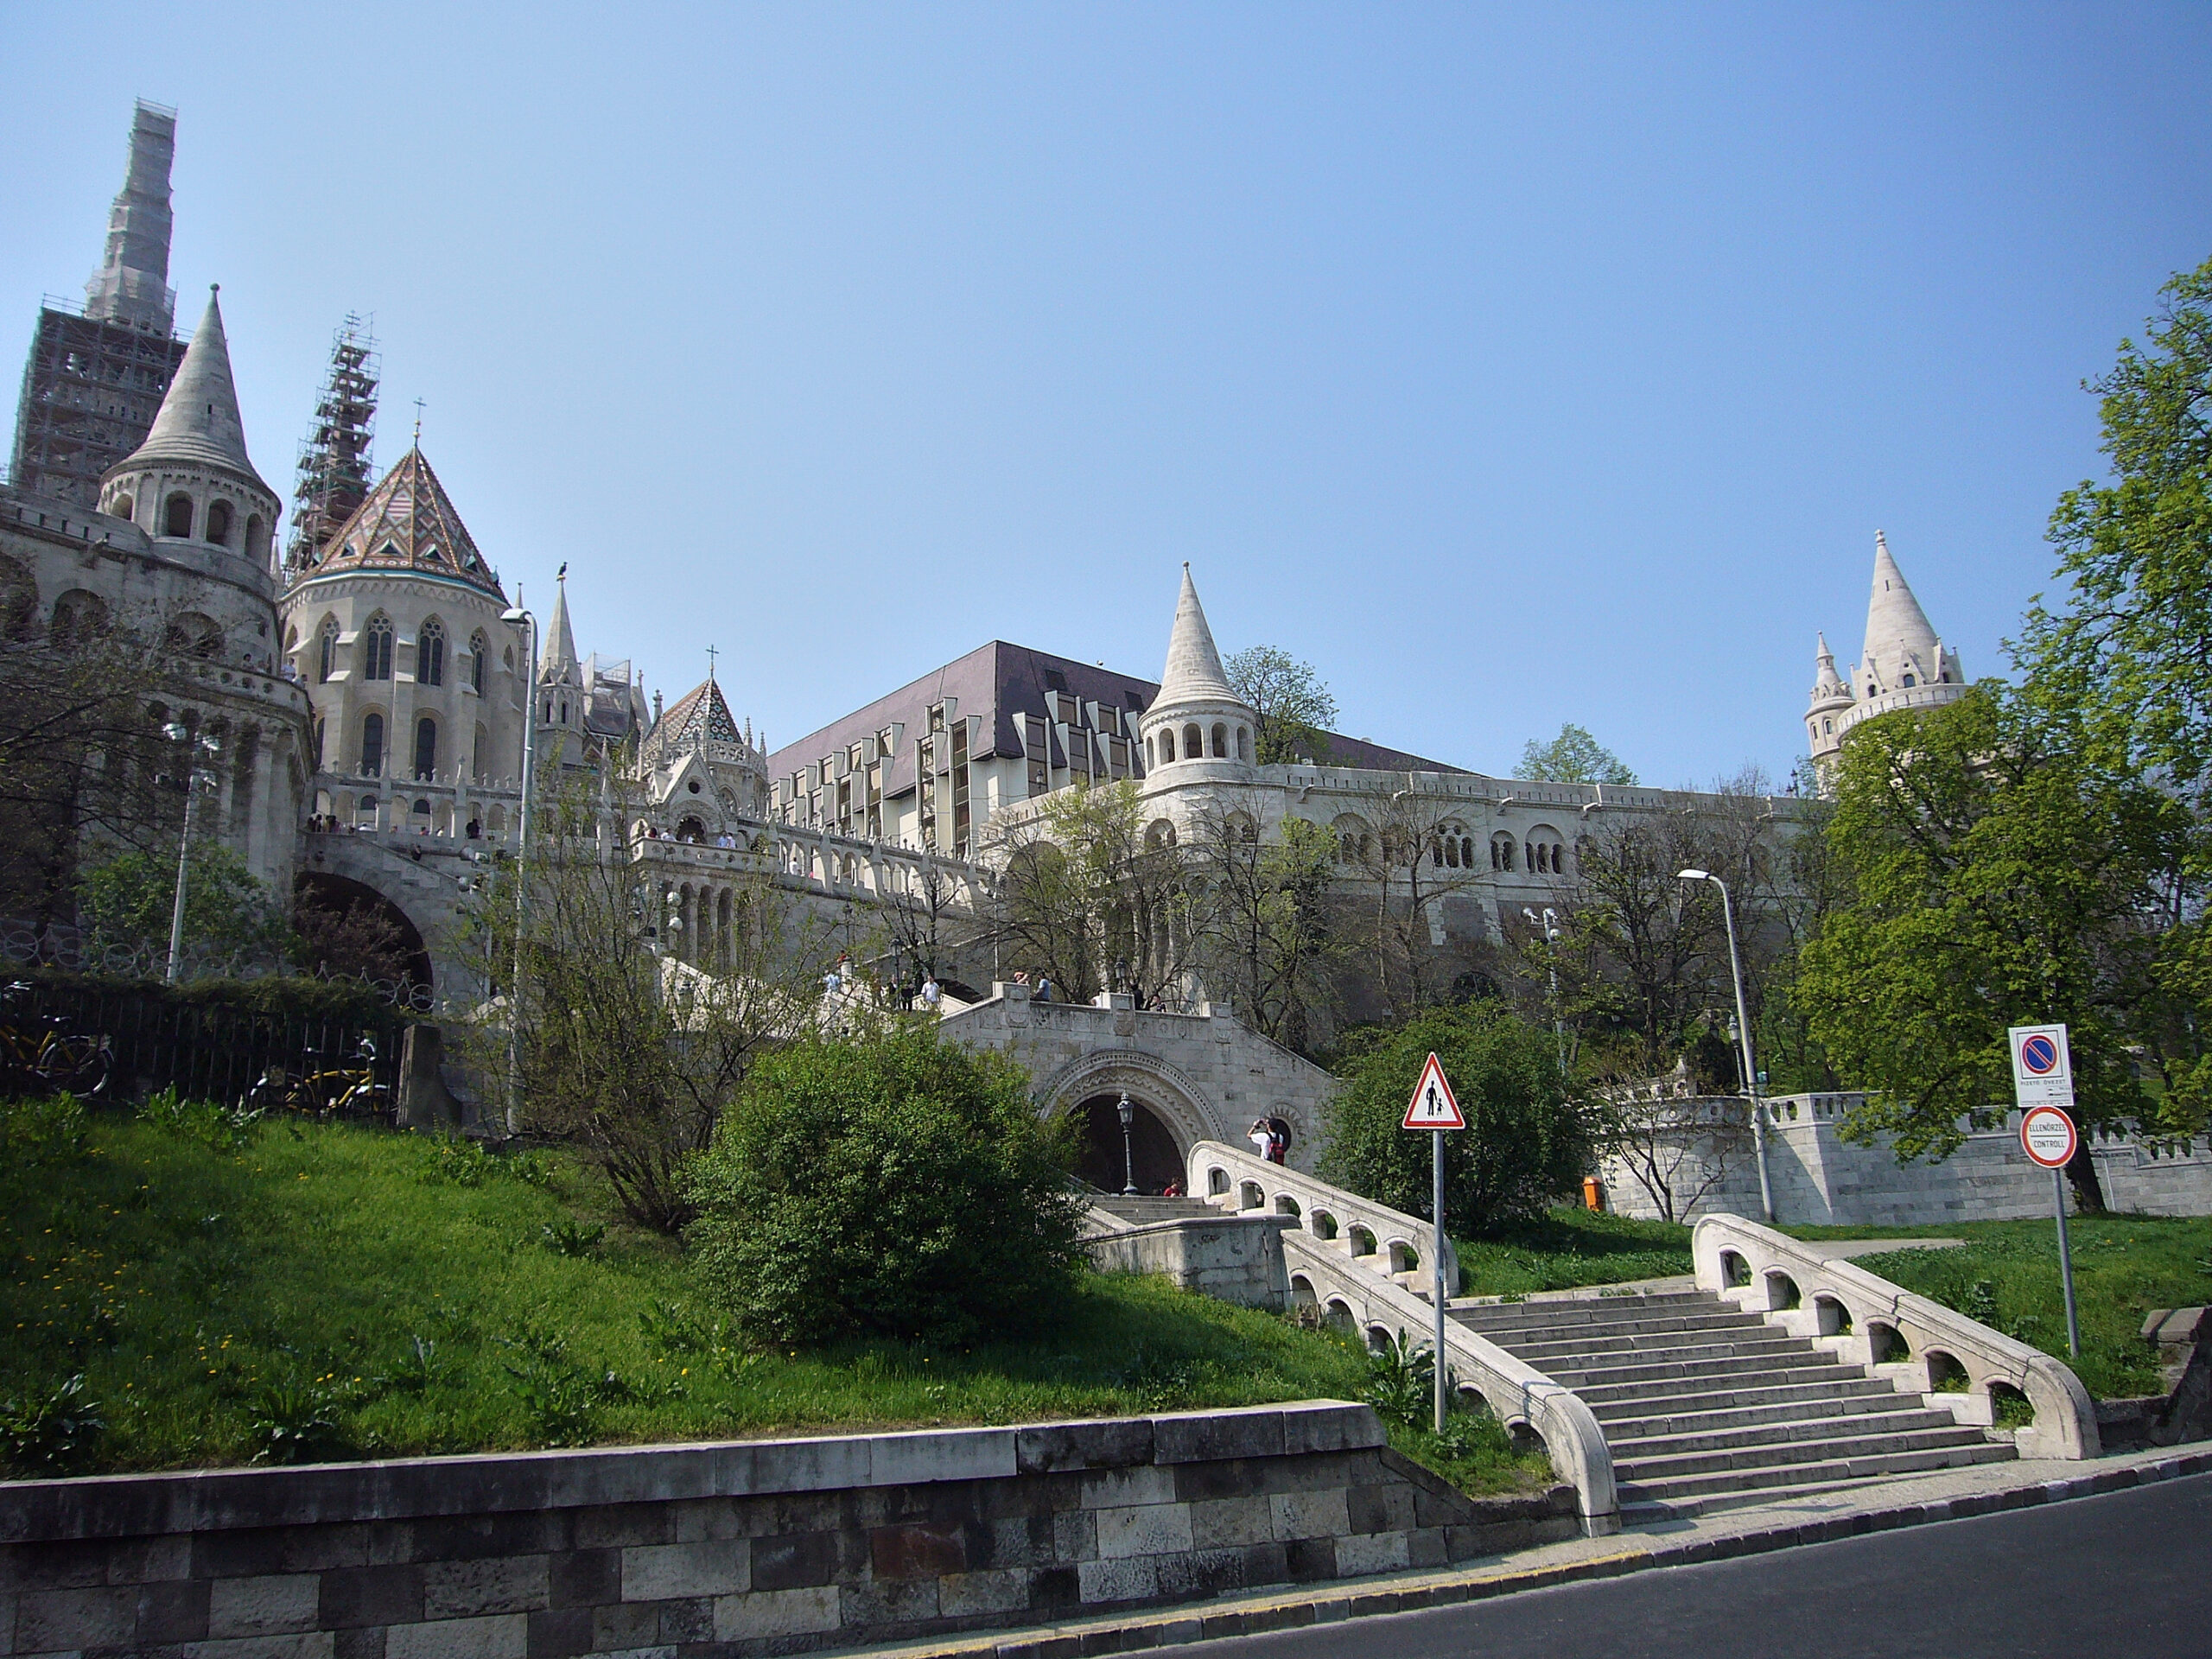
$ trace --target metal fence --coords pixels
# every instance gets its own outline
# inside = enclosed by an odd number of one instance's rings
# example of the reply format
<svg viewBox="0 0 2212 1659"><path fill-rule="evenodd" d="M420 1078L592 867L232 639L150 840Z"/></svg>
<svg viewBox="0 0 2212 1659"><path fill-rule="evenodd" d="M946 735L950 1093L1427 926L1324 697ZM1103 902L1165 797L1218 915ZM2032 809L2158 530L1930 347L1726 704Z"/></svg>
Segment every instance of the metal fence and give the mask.
<svg viewBox="0 0 2212 1659"><path fill-rule="evenodd" d="M187 1098L239 1103L272 1065L294 1077L337 1065L353 1065L364 1037L374 1045L373 1071L387 1101L397 1099L406 1022L396 1012L365 1017L288 1014L203 999L179 1000L152 988L75 985L33 981L11 1001L11 1008L29 1016L58 1015L71 1032L107 1037L115 1063L107 1093L127 1099L170 1087Z"/></svg>

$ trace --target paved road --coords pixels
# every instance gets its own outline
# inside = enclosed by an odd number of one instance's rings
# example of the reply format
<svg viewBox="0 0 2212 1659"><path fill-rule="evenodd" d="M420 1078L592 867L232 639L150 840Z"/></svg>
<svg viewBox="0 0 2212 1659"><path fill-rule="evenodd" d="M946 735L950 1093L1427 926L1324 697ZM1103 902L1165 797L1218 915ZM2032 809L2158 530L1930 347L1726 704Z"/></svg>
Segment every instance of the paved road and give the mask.
<svg viewBox="0 0 2212 1659"><path fill-rule="evenodd" d="M1914 1528L1718 1563L1643 1572L1625 1578L1540 1590L1489 1602L1192 1646L1179 1653L1289 1659L1349 1655L1360 1659L1440 1659L1494 1655L1525 1659L2023 1659L2048 1655L2069 1659L2201 1659L2212 1654L2212 1474L2039 1508Z"/></svg>

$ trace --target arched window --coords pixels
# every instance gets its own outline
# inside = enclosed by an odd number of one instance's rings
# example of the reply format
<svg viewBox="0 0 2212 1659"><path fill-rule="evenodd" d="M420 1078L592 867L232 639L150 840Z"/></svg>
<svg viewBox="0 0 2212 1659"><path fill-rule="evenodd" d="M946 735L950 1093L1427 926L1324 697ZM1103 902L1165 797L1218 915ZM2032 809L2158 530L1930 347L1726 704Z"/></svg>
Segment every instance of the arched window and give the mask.
<svg viewBox="0 0 2212 1659"><path fill-rule="evenodd" d="M118 497L114 504L112 516L127 520L134 519L135 516L135 501L131 495L125 493Z"/></svg>
<svg viewBox="0 0 2212 1659"><path fill-rule="evenodd" d="M1822 721L1822 729L1823 734L1833 734L1833 718L1824 718Z"/></svg>
<svg viewBox="0 0 2212 1659"><path fill-rule="evenodd" d="M268 551L267 525L259 514L249 515L246 524L244 545L246 551L257 559L266 557Z"/></svg>
<svg viewBox="0 0 2212 1659"><path fill-rule="evenodd" d="M188 611L178 613L170 622L166 631L166 645L169 651L211 659L219 658L224 651L224 636L221 628L211 619L200 613Z"/></svg>
<svg viewBox="0 0 2212 1659"><path fill-rule="evenodd" d="M1249 729L1240 724L1236 729L1236 759L1241 762L1249 762L1251 758Z"/></svg>
<svg viewBox="0 0 2212 1659"><path fill-rule="evenodd" d="M480 782L486 779L490 745L488 728L484 722L476 723L472 770L474 780Z"/></svg>
<svg viewBox="0 0 2212 1659"><path fill-rule="evenodd" d="M188 494L180 493L170 495L165 505L164 535L176 538L188 538L191 535L193 518L193 504Z"/></svg>
<svg viewBox="0 0 2212 1659"><path fill-rule="evenodd" d="M1903 677L1902 685L1907 689L1912 688L1916 684L1916 676L1907 672Z"/></svg>
<svg viewBox="0 0 2212 1659"><path fill-rule="evenodd" d="M228 545L232 517L232 505L227 501L219 499L211 504L207 515L206 540L219 545Z"/></svg>
<svg viewBox="0 0 2212 1659"><path fill-rule="evenodd" d="M1516 844L1512 836L1501 833L1492 836L1491 846L1493 868L1509 872L1516 869Z"/></svg>
<svg viewBox="0 0 2212 1659"><path fill-rule="evenodd" d="M433 686L443 685L444 680L445 654L445 638L442 625L435 620L424 621L418 632L416 655L416 679L419 683Z"/></svg>
<svg viewBox="0 0 2212 1659"><path fill-rule="evenodd" d="M1158 850L1174 847L1177 842L1177 833L1173 822L1166 818L1155 819L1148 827L1146 835L1146 842L1148 849Z"/></svg>
<svg viewBox="0 0 2212 1659"><path fill-rule="evenodd" d="M1204 754L1204 738L1200 728L1195 722L1185 726L1183 733L1182 753L1185 759L1199 758Z"/></svg>
<svg viewBox="0 0 2212 1659"><path fill-rule="evenodd" d="M569 724L569 705L568 701L564 696L560 702L560 723L563 725Z"/></svg>
<svg viewBox="0 0 2212 1659"><path fill-rule="evenodd" d="M437 728L435 718L426 715L418 720L416 732L414 775L417 780L432 780L435 777L437 755Z"/></svg>
<svg viewBox="0 0 2212 1659"><path fill-rule="evenodd" d="M317 671L319 683L328 683L335 668L335 660L340 629L334 618L326 618L319 632Z"/></svg>
<svg viewBox="0 0 2212 1659"><path fill-rule="evenodd" d="M488 650L488 641L481 630L472 635L470 644L471 661L470 679L473 690L480 696L483 693L486 671L485 661Z"/></svg>
<svg viewBox="0 0 2212 1659"><path fill-rule="evenodd" d="M364 678L368 681L390 680L393 676L393 627L389 619L380 614L372 619L363 632Z"/></svg>
<svg viewBox="0 0 2212 1659"><path fill-rule="evenodd" d="M1227 727L1224 723L1216 722L1211 728L1212 755L1217 758L1227 758L1229 753Z"/></svg>
<svg viewBox="0 0 2212 1659"><path fill-rule="evenodd" d="M107 629L107 607L98 595L83 589L73 589L62 594L55 602L50 629L50 639L56 647L67 648L92 642Z"/></svg>
<svg viewBox="0 0 2212 1659"><path fill-rule="evenodd" d="M382 714L372 711L365 715L361 727L360 776L373 777L381 776L385 744L385 721Z"/></svg>
<svg viewBox="0 0 2212 1659"><path fill-rule="evenodd" d="M1172 728L1163 728L1156 734L1159 750L1158 761L1161 764L1172 762L1174 759L1174 735Z"/></svg>

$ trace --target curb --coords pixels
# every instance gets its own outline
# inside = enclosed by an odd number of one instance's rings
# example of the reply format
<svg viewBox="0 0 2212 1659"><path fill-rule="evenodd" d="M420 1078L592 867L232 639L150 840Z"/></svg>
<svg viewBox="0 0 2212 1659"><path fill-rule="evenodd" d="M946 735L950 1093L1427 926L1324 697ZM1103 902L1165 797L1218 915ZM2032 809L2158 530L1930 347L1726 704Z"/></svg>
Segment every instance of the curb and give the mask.
<svg viewBox="0 0 2212 1659"><path fill-rule="evenodd" d="M1304 1590L1215 1611L1165 1609L1116 1621L1020 1632L996 1632L941 1642L844 1651L894 1653L901 1659L1081 1659L1429 1609L1660 1568L1728 1560L1878 1532L2030 1508L2126 1490L2212 1471L2212 1451L2083 1476L1677 1543L1650 1542L1604 1555L1518 1569L1503 1567L1394 1588Z"/></svg>

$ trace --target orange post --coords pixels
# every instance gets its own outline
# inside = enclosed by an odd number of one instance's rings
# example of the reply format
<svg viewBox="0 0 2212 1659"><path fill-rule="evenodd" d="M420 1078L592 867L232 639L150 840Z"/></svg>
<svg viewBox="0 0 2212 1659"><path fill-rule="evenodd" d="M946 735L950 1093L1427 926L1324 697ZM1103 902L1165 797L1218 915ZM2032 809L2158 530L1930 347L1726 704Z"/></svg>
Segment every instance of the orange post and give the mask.
<svg viewBox="0 0 2212 1659"><path fill-rule="evenodd" d="M1589 1176L1583 1181L1583 1194L1586 1208L1592 1211L1602 1211L1605 1208L1605 1195L1603 1184L1599 1177Z"/></svg>

